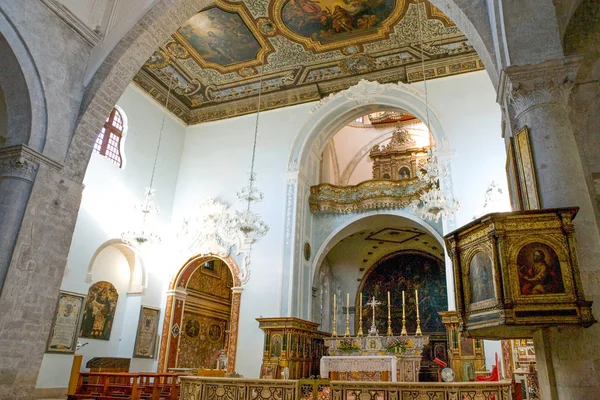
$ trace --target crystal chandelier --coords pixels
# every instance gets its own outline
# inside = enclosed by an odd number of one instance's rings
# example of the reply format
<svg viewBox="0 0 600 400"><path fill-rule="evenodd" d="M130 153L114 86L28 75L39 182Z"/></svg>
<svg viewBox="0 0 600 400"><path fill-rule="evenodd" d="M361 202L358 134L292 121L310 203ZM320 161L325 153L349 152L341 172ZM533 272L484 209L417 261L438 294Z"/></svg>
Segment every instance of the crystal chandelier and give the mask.
<svg viewBox="0 0 600 400"><path fill-rule="evenodd" d="M260 215L251 211L252 204L262 201L263 197L263 193L255 186L256 176L254 171L260 111L264 68L264 57L262 60L258 91L257 108L256 118L254 128L254 136L250 171L247 185L242 188L237 194L238 199L244 202L246 207L244 211L236 211L232 217L231 222L231 228L235 231L239 232L241 242L245 243L248 248L248 258L250 251L250 244L265 235L268 231L269 227L262 219Z"/></svg>
<svg viewBox="0 0 600 400"><path fill-rule="evenodd" d="M158 157L163 134L164 126L173 78L171 75L165 103L165 110L163 114L153 166L149 187L145 188L144 199L142 203L134 207L134 213L136 216L135 228L126 231L121 234L121 238L123 242L131 246L138 247L145 245L152 245L159 244L161 240L160 236L153 231L153 224L158 214L159 208L154 202L154 195L155 191L153 185Z"/></svg>
<svg viewBox="0 0 600 400"><path fill-rule="evenodd" d="M186 243L186 251L193 255L206 255L215 254L222 257L228 257L232 248L236 245L236 255L244 254L239 272L239 278L243 284L249 279L249 272L251 245L266 234L269 228L260 215L251 211L252 204L262 201L263 193L256 187L256 175L254 171L262 89L264 62L263 58L259 83L257 109L254 133L251 166L247 185L237 192L238 199L244 203L244 210L231 211L228 206L218 201L209 199L200 204L196 215L184 221L184 226L179 235L181 243Z"/></svg>
<svg viewBox="0 0 600 400"><path fill-rule="evenodd" d="M426 112L426 125L427 129L430 134L430 146L426 163L420 167L417 177L428 185L429 189L422 192L419 199L411 202L410 206L415 213L423 219L438 222L440 218L452 220L460 206L459 201L453 197L451 193L442 187L442 183L446 182L449 177L448 168L440 165L435 148L432 143L429 115L429 111L427 81L424 63L424 47L423 30L421 24L421 11L419 7L419 28L421 39L421 63L425 94Z"/></svg>

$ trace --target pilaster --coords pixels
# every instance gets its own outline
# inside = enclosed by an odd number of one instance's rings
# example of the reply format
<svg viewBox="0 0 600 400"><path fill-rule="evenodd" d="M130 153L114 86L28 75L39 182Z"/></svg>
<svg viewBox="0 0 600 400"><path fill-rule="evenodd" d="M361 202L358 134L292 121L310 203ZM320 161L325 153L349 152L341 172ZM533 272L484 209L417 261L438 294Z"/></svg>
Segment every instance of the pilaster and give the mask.
<svg viewBox="0 0 600 400"><path fill-rule="evenodd" d="M600 256L600 237L594 213L591 195L587 185L569 114L569 97L574 84L580 60L577 56L558 60L549 60L535 65L513 66L506 68L502 73L497 101L502 105L508 125L506 135L510 137L524 126L528 127L534 173L537 178L536 184L541 208L576 206L580 208L574 223L578 257L582 280L586 297L593 298L600 296L600 274L597 269ZM544 399L595 398L600 388L600 371L597 367L600 350L600 328L596 324L586 329L554 329L541 332L534 337L540 385ZM596 316L600 311L600 307L596 302L592 311Z"/></svg>

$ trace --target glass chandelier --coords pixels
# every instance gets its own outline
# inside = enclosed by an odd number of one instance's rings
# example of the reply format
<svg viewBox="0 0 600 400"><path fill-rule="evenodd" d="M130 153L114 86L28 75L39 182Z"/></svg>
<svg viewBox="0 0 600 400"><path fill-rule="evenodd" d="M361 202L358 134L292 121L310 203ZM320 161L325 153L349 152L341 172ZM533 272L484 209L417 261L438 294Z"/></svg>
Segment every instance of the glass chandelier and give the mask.
<svg viewBox="0 0 600 400"><path fill-rule="evenodd" d="M150 184L145 190L144 195L144 199L141 204L134 207L135 219L135 228L126 231L121 234L121 238L123 242L131 246L138 247L145 245L153 245L161 243L161 237L153 231L153 226L159 211L158 207L154 201L155 190L153 185L158 157L164 129L166 114L168 111L168 105L173 79L172 75L170 79L165 104L165 110L163 114L155 156L151 175Z"/></svg>
<svg viewBox="0 0 600 400"><path fill-rule="evenodd" d="M244 202L246 207L244 211L235 211L230 222L232 230L239 232L241 243L245 242L249 244L265 235L269 229L268 225L263 221L260 215L251 211L252 204L260 202L264 198L263 193L255 186L256 176L254 171L260 111L264 68L264 57L262 60L258 91L256 121L255 119L253 146L250 171L247 185L241 188L237 195L238 199Z"/></svg>
<svg viewBox="0 0 600 400"><path fill-rule="evenodd" d="M429 189L422 192L419 199L411 202L410 207L419 217L432 221L439 222L440 218L451 220L457 212L460 206L459 202L449 191L442 187L442 183L449 179L449 172L447 168L439 163L436 150L432 143L431 131L430 127L427 82L426 73L424 63L424 46L423 31L421 23L421 10L419 7L419 29L421 38L421 63L425 94L426 112L426 126L430 136L430 146L426 163L420 167L416 177L428 184Z"/></svg>

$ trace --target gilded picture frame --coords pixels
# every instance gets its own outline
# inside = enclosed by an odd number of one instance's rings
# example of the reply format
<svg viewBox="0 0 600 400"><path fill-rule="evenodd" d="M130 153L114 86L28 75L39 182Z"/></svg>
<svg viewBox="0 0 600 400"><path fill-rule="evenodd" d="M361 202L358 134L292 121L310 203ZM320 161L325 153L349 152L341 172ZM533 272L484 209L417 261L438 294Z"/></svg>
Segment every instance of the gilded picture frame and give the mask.
<svg viewBox="0 0 600 400"><path fill-rule="evenodd" d="M521 189L518 175L513 142L513 138L509 138L507 149L506 160L506 171L507 179L509 187L509 193L511 205L513 211L518 211L522 209L522 193Z"/></svg>
<svg viewBox="0 0 600 400"><path fill-rule="evenodd" d="M72 292L61 291L59 295L50 333L47 343L46 349L46 353L74 354L76 350L79 329L83 315L84 303L86 295Z"/></svg>
<svg viewBox="0 0 600 400"><path fill-rule="evenodd" d="M529 129L525 124L514 136L514 145L517 169L520 186L523 209L528 210L541 209L534 163L529 136Z"/></svg>
<svg viewBox="0 0 600 400"><path fill-rule="evenodd" d="M157 336L158 332L158 327L161 309L142 305L140 311L133 352L133 358L147 358L151 359L155 357Z"/></svg>

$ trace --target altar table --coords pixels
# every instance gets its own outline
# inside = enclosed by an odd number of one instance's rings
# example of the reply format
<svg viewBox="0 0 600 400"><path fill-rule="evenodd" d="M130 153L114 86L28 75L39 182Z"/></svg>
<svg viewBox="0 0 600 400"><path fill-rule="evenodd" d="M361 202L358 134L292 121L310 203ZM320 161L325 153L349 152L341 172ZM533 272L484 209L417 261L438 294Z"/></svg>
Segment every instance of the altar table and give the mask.
<svg viewBox="0 0 600 400"><path fill-rule="evenodd" d="M357 381L388 381L397 382L397 360L395 356L376 356L325 356L321 358L320 365L320 373L321 377L334 380Z"/></svg>

